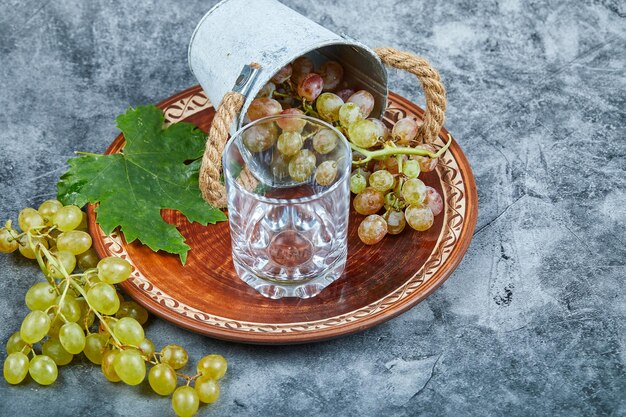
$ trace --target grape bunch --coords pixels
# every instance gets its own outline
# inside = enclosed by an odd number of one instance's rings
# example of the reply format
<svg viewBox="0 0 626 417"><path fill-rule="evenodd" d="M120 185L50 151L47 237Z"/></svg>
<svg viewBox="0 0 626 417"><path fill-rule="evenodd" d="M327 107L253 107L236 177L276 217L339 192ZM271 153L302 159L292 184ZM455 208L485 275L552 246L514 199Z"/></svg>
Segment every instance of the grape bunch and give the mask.
<svg viewBox="0 0 626 417"><path fill-rule="evenodd" d="M301 56L280 70L260 91L251 104L246 114L246 121L251 122L266 117L282 115L309 115L328 122L341 131L347 137L353 152L353 165L355 169L350 179L350 189L355 194L353 205L357 213L366 216L359 225L358 234L363 243L370 245L380 242L386 234L396 235L402 232L407 224L414 230L425 231L433 225L434 219L443 209L443 199L435 189L426 185L419 177L420 173L434 170L440 157L450 145L451 140L438 150L430 144L421 144L417 139L421 123L410 117L401 118L392 126L388 126L381 120L369 117L375 107L375 97L370 91L353 89L345 79L343 66L335 61L325 61L316 73L314 63L308 56ZM290 172L293 179L299 181L311 176L315 169L315 155L302 147L304 141L301 134L303 125L297 125L298 119L287 119L291 125L286 128L295 134L278 133L275 128L254 129L254 140L248 139L247 148L257 152L270 148L276 143L285 163L299 167L297 172ZM319 137L323 130L313 137L313 148L322 155L327 148L335 147L336 143L324 136ZM331 177L330 162L320 175L316 173L315 177L322 186ZM322 169L324 162L316 170Z"/></svg>
<svg viewBox="0 0 626 417"><path fill-rule="evenodd" d="M126 301L114 286L130 277L133 268L126 260L114 257L107 257L100 260L92 247L92 239L87 230L86 215L78 206L64 205L56 200L46 200L37 209L25 208L18 215L19 231L14 228L10 219L0 231L0 252L7 253L18 251L26 258L37 260L46 280L35 283L26 293L25 302L30 311L23 320L20 329L11 336L6 345L7 356L3 369L4 379L11 384L20 384L28 375L40 385L51 385L58 377L58 367L69 364L75 356L83 353L89 361L100 366L106 380L134 385L142 383L148 373L148 381L153 391L162 396L172 395L172 407L177 416L193 416L197 411L200 403L213 403L218 399L220 391L218 381L227 371L227 361L220 355L208 355L199 360L193 377L176 372L188 364L188 354L182 346L171 344L157 352L153 343L145 335L143 326L148 319L148 312L134 301ZM179 379L185 382L179 386Z"/></svg>

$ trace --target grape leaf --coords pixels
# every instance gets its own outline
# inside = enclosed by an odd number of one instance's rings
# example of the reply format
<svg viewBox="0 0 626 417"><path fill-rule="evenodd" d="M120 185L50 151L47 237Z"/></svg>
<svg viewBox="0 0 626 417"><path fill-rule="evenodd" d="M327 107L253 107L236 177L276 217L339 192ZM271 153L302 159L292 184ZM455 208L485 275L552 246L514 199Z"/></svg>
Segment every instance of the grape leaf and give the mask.
<svg viewBox="0 0 626 417"><path fill-rule="evenodd" d="M184 265L190 248L176 227L165 222L160 213L161 209L176 209L190 220L204 225L226 220L226 214L203 201L198 185L198 172L206 138L205 134L191 124L182 122L163 128L164 119L163 112L155 106L140 106L117 117L117 127L122 131L126 142L122 153L107 155L85 155L68 160L70 167L57 183L58 199L65 204L74 204L81 207L88 203L99 203L97 209L97 221L105 233L110 234L118 225L129 243L137 239L155 251L161 250L178 255Z"/></svg>

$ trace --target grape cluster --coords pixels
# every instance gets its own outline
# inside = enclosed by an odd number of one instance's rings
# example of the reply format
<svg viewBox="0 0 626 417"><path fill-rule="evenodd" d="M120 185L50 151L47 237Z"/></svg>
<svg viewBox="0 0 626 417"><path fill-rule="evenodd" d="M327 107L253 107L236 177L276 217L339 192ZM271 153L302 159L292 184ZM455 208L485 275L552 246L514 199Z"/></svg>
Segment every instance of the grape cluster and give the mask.
<svg viewBox="0 0 626 417"><path fill-rule="evenodd" d="M133 268L126 260L114 257L107 257L100 260L92 247L92 240L87 230L86 216L79 207L72 205L65 206L57 200L47 200L36 209L26 208L19 213L18 222L21 232L13 228L10 220L0 231L0 252L9 253L18 251L27 258L36 260L47 279L34 284L25 294L25 302L30 311L23 320L20 329L9 338L6 345L7 356L3 370L5 380L11 384L20 384L28 375L40 385L50 385L58 378L58 367L69 364L75 356L84 353L88 360L100 366L105 378L110 381L136 385L143 382L147 372L149 384L158 395L172 396L172 406L177 416L193 416L197 411L200 403L213 403L218 399L220 390L217 380L227 371L227 361L221 355L207 355L198 362L195 375L189 376L176 372L188 363L188 354L182 346L171 344L157 352L153 343L145 335L143 326L148 319L148 311L133 301L126 301L114 286L130 277ZM179 386L179 378L186 382ZM153 365L148 372L147 365Z"/></svg>
<svg viewBox="0 0 626 417"><path fill-rule="evenodd" d="M375 107L375 98L369 91L352 89L344 78L344 69L339 62L325 61L316 73L314 62L306 56L301 56L280 70L261 90L247 111L247 120L252 121L269 116L306 114L328 122L344 133L353 149L353 164L356 168L350 179L350 189L356 195L352 203L357 213L367 216L360 224L358 234L363 243L370 245L380 242L386 234L400 234L407 224L418 232L428 230L434 222L434 217L443 210L443 201L438 192L418 178L420 173L434 170L441 154L448 148L450 141L437 151L432 145L420 144L417 139L420 123L409 116L399 120L390 128L379 119L369 117ZM289 167L289 173L294 180L303 181L313 175L315 168L315 154L302 148L304 141L301 135L303 125L295 125L298 119L287 119L294 125L285 129L286 121L280 127L293 133L278 133L275 127L257 127L245 143L251 151L269 150L275 142ZM336 139L330 140L323 130L313 137L313 149L322 155L336 146ZM324 162L318 166L314 179L322 186L332 181L332 163Z"/></svg>

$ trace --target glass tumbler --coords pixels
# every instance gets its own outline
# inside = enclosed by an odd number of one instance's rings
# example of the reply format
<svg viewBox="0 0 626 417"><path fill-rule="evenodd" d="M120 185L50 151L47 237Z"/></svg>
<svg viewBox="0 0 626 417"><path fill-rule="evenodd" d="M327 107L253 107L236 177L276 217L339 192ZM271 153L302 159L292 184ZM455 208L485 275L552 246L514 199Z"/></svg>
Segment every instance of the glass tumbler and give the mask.
<svg viewBox="0 0 626 417"><path fill-rule="evenodd" d="M227 190L233 261L238 276L264 296L275 299L286 297L310 298L316 295L341 276L346 264L348 219L350 202L349 183L351 164L351 149L345 137L331 125L314 118L298 114L281 115L259 119L246 125L233 136L226 145L223 154L224 182Z"/></svg>

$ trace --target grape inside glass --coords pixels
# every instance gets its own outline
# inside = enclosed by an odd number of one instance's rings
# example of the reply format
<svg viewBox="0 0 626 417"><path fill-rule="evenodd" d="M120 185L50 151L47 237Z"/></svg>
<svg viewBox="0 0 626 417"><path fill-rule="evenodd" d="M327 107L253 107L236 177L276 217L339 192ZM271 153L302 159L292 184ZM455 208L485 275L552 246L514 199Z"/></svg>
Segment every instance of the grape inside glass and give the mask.
<svg viewBox="0 0 626 417"><path fill-rule="evenodd" d="M263 295L270 298L294 297L307 298L315 296L342 275L346 263L348 218L350 201L349 178L351 163L351 149L345 137L334 127L318 119L298 114L283 114L257 120L245 126L229 140L223 154L224 179L228 196L228 212L231 232L233 261L238 276Z"/></svg>

